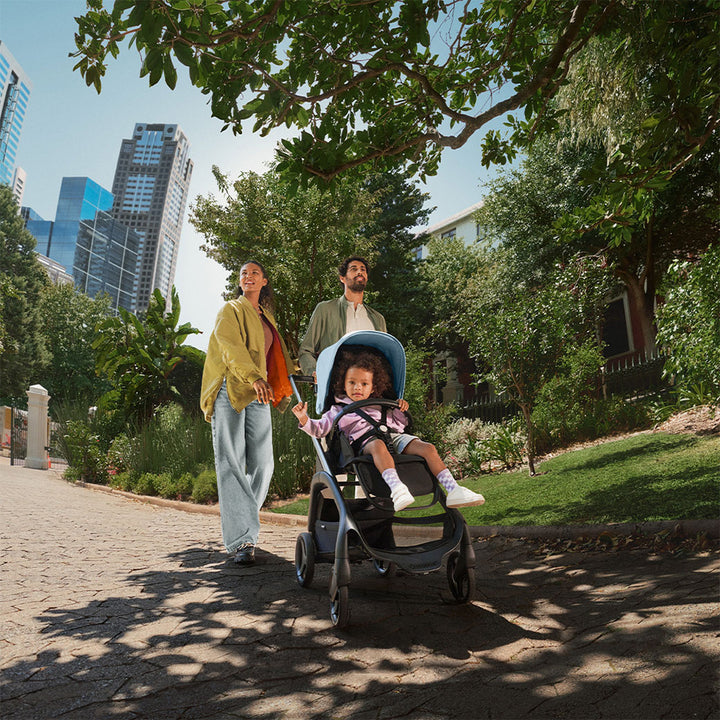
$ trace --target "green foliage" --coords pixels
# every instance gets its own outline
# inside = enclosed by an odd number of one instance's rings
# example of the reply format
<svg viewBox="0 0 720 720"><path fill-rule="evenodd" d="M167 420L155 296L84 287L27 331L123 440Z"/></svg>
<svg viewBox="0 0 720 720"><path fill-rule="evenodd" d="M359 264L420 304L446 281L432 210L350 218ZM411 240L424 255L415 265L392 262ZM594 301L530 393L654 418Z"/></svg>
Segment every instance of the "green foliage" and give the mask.
<svg viewBox="0 0 720 720"><path fill-rule="evenodd" d="M281 141L279 171L289 170L299 182L332 182L339 173L361 166L376 172L403 165L423 176L435 174L443 148L460 148L491 121L506 114L506 131L488 130L481 142L484 165L508 162L539 133L556 128L567 110L549 101L567 85L580 97L594 79L585 69L598 63L596 77L604 79L619 65L626 87L645 89L644 142L621 144L610 168L617 184L628 186L631 200L635 190L664 180L680 158L694 154L717 125L718 73L718 9L715 0L691 2L579 2L572 0L486 0L482 3L396 2L389 0L355 3L320 0L276 3L270 0L198 4L183 0L157 0L151 3L117 0L109 12L100 0L93 0L87 13L77 19L75 67L99 93L109 57L118 55L125 40L139 52L142 62L140 73L152 86L161 81L175 88L179 69L208 96L213 115L238 134L251 121L253 131L265 135L278 126L295 129L295 137ZM599 53L591 44L601 39L608 50Z"/></svg>
<svg viewBox="0 0 720 720"><path fill-rule="evenodd" d="M40 298L39 307L43 318L42 333L51 356L42 373L42 384L49 391L52 407L59 403L79 401L84 403L86 407L93 404L100 395L108 389L108 383L95 374L95 356L92 346L95 336L95 327L110 315L110 299L106 296L91 297L76 291L72 285L51 285L44 288Z"/></svg>
<svg viewBox="0 0 720 720"><path fill-rule="evenodd" d="M27 401L26 391L30 385L39 382L42 370L50 358L43 329L44 319L41 312L40 299L44 290L51 284L46 273L35 257L35 238L25 229L13 194L9 187L0 185L0 404L24 406Z"/></svg>
<svg viewBox="0 0 720 720"><path fill-rule="evenodd" d="M108 455L109 462L120 471L129 470L137 476L146 473L157 474L168 472L172 478L179 478L186 473L196 474L204 466L213 462L213 453L210 426L201 416L186 414L178 404L170 404L158 408L152 418L143 426L116 437L109 448Z"/></svg>
<svg viewBox="0 0 720 720"><path fill-rule="evenodd" d="M173 370L187 359L187 348L182 347L188 335L200 332L188 323L178 326L180 311L180 302L177 293L173 287L170 310L166 312L166 303L159 290L155 290L144 317L140 318L120 307L120 317L107 317L98 327L93 347L96 353L97 372L109 380L121 401L125 420L143 423L149 419L156 407L174 400L182 400L172 378Z"/></svg>
<svg viewBox="0 0 720 720"><path fill-rule="evenodd" d="M105 452L100 443L100 439L87 422L76 420L70 420L64 430L63 452L69 464L68 468L65 472L65 477L72 481L78 481L105 484L108 478L108 469Z"/></svg>
<svg viewBox="0 0 720 720"><path fill-rule="evenodd" d="M666 355L665 372L674 375L681 395L693 396L700 402L720 402L720 245L714 245L694 264L688 261L676 262L670 269L665 286L665 301L658 311L658 342Z"/></svg>
<svg viewBox="0 0 720 720"><path fill-rule="evenodd" d="M273 413L273 438L274 470L268 496L282 498L291 497L297 493L307 492L316 467L316 456L311 439L306 433L299 431L297 421L292 412L288 411L284 413Z"/></svg>
<svg viewBox="0 0 720 720"><path fill-rule="evenodd" d="M342 288L338 280L337 267L342 259L352 254L367 255L370 261L375 258L374 240L359 235L359 228L379 211L373 207L373 196L356 182L344 181L331 193L322 193L316 187L291 193L289 181L277 172L269 171L262 175L251 172L243 173L233 184L215 167L214 173L224 197L221 202L210 196L197 198L191 208L190 221L207 240L202 249L230 272L228 288L234 296L242 263L255 259L266 268L272 287L277 295L276 320L285 334L290 349L297 349L304 326L317 302L341 294Z"/></svg>
<svg viewBox="0 0 720 720"><path fill-rule="evenodd" d="M477 475L502 468L509 469L523 462L526 437L518 419L504 423L486 423L480 420L462 418L449 425L446 430L443 444L445 448L445 462L458 478Z"/></svg>
<svg viewBox="0 0 720 720"><path fill-rule="evenodd" d="M218 496L216 476L215 471L207 469L201 472L195 479L192 492L192 500L197 503L204 504L217 502Z"/></svg>

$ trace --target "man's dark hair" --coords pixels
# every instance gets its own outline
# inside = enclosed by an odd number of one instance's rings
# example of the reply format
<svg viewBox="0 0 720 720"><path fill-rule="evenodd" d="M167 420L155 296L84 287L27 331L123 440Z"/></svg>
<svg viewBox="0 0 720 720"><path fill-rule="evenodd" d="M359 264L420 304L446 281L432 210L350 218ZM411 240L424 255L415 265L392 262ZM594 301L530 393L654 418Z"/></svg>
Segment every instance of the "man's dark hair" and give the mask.
<svg viewBox="0 0 720 720"><path fill-rule="evenodd" d="M347 258L340 264L338 268L338 272L341 277L345 277L350 263L355 262L362 262L364 265L367 273L369 274L370 268L368 261L363 257L354 255Z"/></svg>

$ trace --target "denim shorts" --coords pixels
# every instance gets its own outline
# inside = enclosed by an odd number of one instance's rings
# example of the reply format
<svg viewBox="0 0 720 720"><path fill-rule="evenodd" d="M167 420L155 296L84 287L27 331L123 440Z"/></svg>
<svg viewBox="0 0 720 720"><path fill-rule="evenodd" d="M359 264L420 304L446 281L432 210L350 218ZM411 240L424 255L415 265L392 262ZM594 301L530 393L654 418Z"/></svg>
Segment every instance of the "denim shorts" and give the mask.
<svg viewBox="0 0 720 720"><path fill-rule="evenodd" d="M417 439L417 436L405 433L400 433L392 432L389 434L393 447L397 454L401 454L413 440ZM377 439L376 437L370 437L365 443L363 447L372 440Z"/></svg>

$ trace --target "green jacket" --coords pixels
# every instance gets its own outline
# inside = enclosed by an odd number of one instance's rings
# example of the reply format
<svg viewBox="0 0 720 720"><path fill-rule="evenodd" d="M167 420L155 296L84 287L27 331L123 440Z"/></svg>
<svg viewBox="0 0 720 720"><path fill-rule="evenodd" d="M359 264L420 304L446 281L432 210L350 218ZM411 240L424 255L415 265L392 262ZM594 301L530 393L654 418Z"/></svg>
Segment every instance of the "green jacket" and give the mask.
<svg viewBox="0 0 720 720"><path fill-rule="evenodd" d="M344 295L339 298L326 301L319 303L314 310L309 322L306 332L299 349L298 360L302 374L310 376L315 370L317 357L322 350L340 340L346 333L348 301ZM365 305L365 309L376 330L387 333L385 319L380 313Z"/></svg>
<svg viewBox="0 0 720 720"><path fill-rule="evenodd" d="M228 302L220 309L209 341L203 373L200 402L206 420L210 421L216 397L224 378L230 403L236 411L240 412L257 397L253 384L258 379L267 380L264 331L260 317L247 299L241 296ZM281 345L288 372L292 372L294 367L284 343L280 337ZM274 318L265 310L265 317L275 326Z"/></svg>

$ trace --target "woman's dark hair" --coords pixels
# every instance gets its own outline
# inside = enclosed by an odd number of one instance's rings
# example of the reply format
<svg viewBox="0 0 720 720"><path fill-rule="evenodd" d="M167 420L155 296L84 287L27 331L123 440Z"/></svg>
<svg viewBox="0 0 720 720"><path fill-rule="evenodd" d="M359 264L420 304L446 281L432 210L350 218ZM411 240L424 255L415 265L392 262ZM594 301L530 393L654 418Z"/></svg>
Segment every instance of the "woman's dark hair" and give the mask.
<svg viewBox="0 0 720 720"><path fill-rule="evenodd" d="M343 395L345 391L345 377L348 370L353 366L373 373L373 389L370 397L379 397L389 399L397 399L393 386L392 370L388 361L380 351L364 346L345 346L340 352L339 356L336 360L331 377L331 386L335 395Z"/></svg>
<svg viewBox="0 0 720 720"><path fill-rule="evenodd" d="M251 263L259 267L262 272L264 278L269 282L261 289L259 297L259 304L262 308L274 313L274 293L267 273L263 265L259 262L255 260L248 260L242 264L240 270ZM235 297L236 299L244 294L238 282L238 288Z"/></svg>

